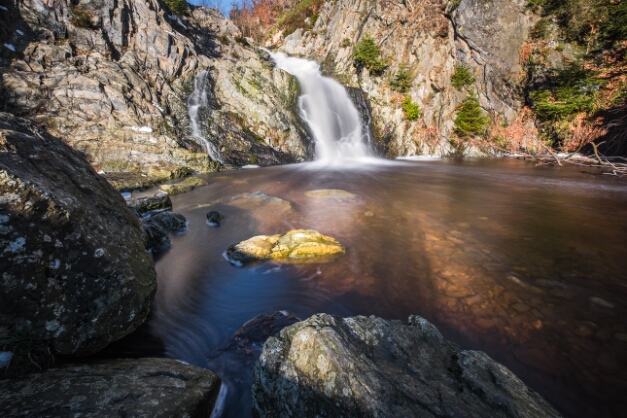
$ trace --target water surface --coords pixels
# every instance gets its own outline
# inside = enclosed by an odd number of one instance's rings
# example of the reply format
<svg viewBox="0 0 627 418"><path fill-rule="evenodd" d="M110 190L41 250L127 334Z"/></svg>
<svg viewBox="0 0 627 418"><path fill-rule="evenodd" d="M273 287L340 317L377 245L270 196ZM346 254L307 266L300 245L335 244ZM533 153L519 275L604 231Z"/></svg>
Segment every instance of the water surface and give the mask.
<svg viewBox="0 0 627 418"><path fill-rule="evenodd" d="M172 238L173 247L157 261L159 286L154 312L147 326L152 334L163 341L168 356L212 369L222 377L228 389L222 416L250 416L250 374L259 351L224 350L235 331L254 316L285 309L304 319L319 311L343 316L371 315L404 320L411 314L419 314L438 326L445 336L466 348L481 350L506 365L568 417L619 417L627 409L627 272L627 181L607 176L584 174L576 167L535 167L528 162L512 160L445 160L381 164L343 170L310 164L255 169L204 175L210 185L172 198L175 209L189 220L189 232ZM311 228L339 239L348 249L347 255L331 263L293 264L264 263L242 268L231 266L222 256L228 246L253 235L282 233L294 228ZM303 192L318 189L342 189L357 195L353 198L308 198ZM291 205L254 199L228 200L233 196L257 191L283 199ZM214 229L205 223L208 210L217 210L227 216L221 227Z"/></svg>

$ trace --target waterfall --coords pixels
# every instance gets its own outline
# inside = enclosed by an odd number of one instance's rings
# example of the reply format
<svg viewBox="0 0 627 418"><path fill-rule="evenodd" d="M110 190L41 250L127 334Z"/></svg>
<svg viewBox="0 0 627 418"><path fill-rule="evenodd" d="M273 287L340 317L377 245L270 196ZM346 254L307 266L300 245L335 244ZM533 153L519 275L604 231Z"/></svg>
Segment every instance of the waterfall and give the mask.
<svg viewBox="0 0 627 418"><path fill-rule="evenodd" d="M355 159L368 157L370 153L368 149L368 130L363 127L360 116L344 87L333 79L323 76L317 63L303 59L291 57L283 53L274 53L267 51L275 63L277 68L282 69L293 75L298 79L302 93L299 99L300 114L303 119L309 126L313 134L316 145L316 159L326 163L333 164L348 159Z"/></svg>
<svg viewBox="0 0 627 418"><path fill-rule="evenodd" d="M206 107L208 104L207 92L206 91L207 85L208 71L201 71L195 76L194 83L194 90L187 99L188 109L188 113L190 120L191 135L195 139L201 142L205 147L207 153L212 160L224 163L216 146L202 135L199 128L198 114L200 107Z"/></svg>

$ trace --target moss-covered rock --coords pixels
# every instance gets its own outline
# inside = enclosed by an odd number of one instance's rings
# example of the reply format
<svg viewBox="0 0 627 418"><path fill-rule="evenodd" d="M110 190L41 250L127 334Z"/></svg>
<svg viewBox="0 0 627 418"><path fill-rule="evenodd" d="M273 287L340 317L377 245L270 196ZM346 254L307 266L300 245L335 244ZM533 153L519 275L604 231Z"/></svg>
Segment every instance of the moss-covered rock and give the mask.
<svg viewBox="0 0 627 418"><path fill-rule="evenodd" d="M229 247L226 253L228 259L232 264L240 265L250 262L270 259L278 261L303 262L312 259L319 261L329 260L346 253L346 248L335 239L324 235L314 230L293 230L281 235L264 236L264 235L256 236Z"/></svg>

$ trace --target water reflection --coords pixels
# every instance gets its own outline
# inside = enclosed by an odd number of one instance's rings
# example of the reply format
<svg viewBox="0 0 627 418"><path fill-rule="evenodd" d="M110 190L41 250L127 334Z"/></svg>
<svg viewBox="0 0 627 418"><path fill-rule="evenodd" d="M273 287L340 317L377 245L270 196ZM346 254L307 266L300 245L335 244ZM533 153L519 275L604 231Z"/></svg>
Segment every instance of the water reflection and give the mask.
<svg viewBox="0 0 627 418"><path fill-rule="evenodd" d="M483 350L506 365L547 398L564 414L571 417L620 416L627 405L622 395L627 392L626 248L627 228L627 184L616 179L582 174L575 169L536 168L519 161L428 161L373 165L361 170L341 170L305 165L269 168L203 176L210 185L172 198L175 210L186 216L190 225L188 234L172 238L173 248L157 262L159 284L154 315L148 324L152 333L164 341L167 355L217 371L228 384L223 416L249 416L251 368L260 347L245 355L224 350L236 330L254 316L286 309L303 319L319 311L341 315L376 315L391 319L406 319L409 314L418 314L435 323L447 337L468 348ZM229 245L258 234L278 234L294 228L311 228L336 238L348 248L347 255L330 264L265 264L242 268L233 267L221 256ZM304 192L318 189L343 189L356 197L307 197ZM227 216L219 229L206 226L206 212L215 209ZM231 197L258 191L290 203L288 211L280 200Z"/></svg>

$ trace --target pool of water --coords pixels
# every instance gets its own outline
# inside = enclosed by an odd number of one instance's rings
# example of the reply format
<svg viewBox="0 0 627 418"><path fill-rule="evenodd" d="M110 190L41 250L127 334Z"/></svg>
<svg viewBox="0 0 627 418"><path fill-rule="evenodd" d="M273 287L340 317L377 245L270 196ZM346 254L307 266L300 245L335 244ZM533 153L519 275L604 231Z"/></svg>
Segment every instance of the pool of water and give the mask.
<svg viewBox="0 0 627 418"><path fill-rule="evenodd" d="M536 167L528 162L513 160L444 160L371 164L343 169L304 164L201 175L210 185L172 198L174 209L189 220L189 231L172 239L173 247L157 260L159 286L152 316L144 329L163 343L167 356L212 369L222 377L227 389L221 417L250 416L250 375L260 347L244 352L227 348L235 331L254 316L285 309L303 319L319 311L343 316L369 315L406 320L410 314L421 315L438 326L445 336L465 348L482 350L514 371L523 381L542 394L566 417L619 417L627 408L627 220L627 181L608 176L583 173L580 167ZM228 246L258 234L276 234L299 228L314 229L336 238L347 247L347 255L328 263L292 264L265 263L236 268L222 257ZM319 189L343 189L355 196L308 197L305 192ZM206 212L216 209L227 217L220 228L206 225ZM283 199L263 199L259 195L232 197L257 192Z"/></svg>

